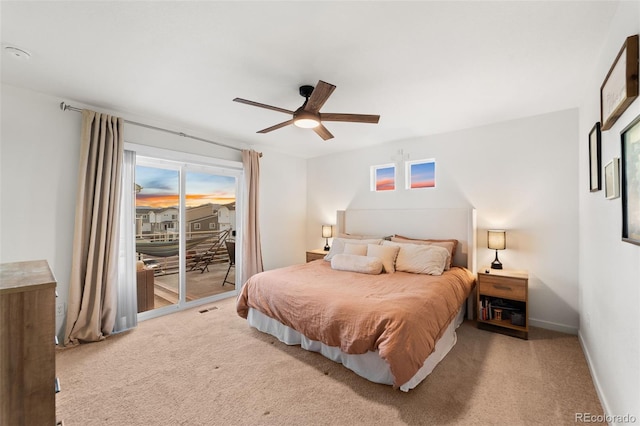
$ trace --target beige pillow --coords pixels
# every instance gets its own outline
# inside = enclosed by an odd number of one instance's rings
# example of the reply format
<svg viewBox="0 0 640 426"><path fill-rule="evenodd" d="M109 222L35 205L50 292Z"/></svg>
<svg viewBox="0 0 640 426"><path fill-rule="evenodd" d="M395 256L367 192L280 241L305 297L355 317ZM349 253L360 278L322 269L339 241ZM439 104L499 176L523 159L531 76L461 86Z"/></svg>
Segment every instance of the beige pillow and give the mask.
<svg viewBox="0 0 640 426"><path fill-rule="evenodd" d="M365 256L367 255L367 249L368 245L362 244L345 243L343 254L352 254L356 255Z"/></svg>
<svg viewBox="0 0 640 426"><path fill-rule="evenodd" d="M345 243L357 244L365 244L365 248L367 244L380 244L381 239L364 239L360 240L354 239L334 238L329 253L325 256L324 260L330 261L336 254L340 254L344 253Z"/></svg>
<svg viewBox="0 0 640 426"><path fill-rule="evenodd" d="M400 246L395 267L397 271L421 274L437 275L441 275L444 271L449 258L449 252L445 248L433 245L404 243L386 242L386 245L396 245Z"/></svg>
<svg viewBox="0 0 640 426"><path fill-rule="evenodd" d="M391 239L392 242L417 244L432 245L443 247L447 249L450 254L450 258L447 264L446 269L447 271L453 264L453 259L455 255L457 249L458 241L457 239L414 239L398 235L394 235Z"/></svg>
<svg viewBox="0 0 640 426"><path fill-rule="evenodd" d="M389 273L395 273L395 264L396 260L400 247L396 246L381 245L367 244L367 250L366 254L367 256L380 258L382 260L383 268L384 272Z"/></svg>
<svg viewBox="0 0 640 426"><path fill-rule="evenodd" d="M383 267L381 259L374 257L354 255L352 254L336 254L331 261L331 268L337 270L354 272L379 275L382 271Z"/></svg>

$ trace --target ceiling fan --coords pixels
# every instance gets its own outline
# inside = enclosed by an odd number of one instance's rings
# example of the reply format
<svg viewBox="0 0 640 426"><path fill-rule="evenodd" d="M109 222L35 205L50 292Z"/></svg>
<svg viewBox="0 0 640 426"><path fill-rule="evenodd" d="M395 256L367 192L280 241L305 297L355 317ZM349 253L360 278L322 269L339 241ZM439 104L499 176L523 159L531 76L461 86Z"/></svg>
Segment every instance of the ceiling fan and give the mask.
<svg viewBox="0 0 640 426"><path fill-rule="evenodd" d="M302 128L312 128L324 141L334 137L322 123L327 121L342 122L354 122L378 124L380 115L349 114L343 113L319 113L321 108L337 86L319 80L315 88L309 85L304 85L299 88L299 94L305 98L303 105L294 111L239 98L232 99L233 101L285 113L291 115L292 119L258 131L257 133L267 133L292 124Z"/></svg>

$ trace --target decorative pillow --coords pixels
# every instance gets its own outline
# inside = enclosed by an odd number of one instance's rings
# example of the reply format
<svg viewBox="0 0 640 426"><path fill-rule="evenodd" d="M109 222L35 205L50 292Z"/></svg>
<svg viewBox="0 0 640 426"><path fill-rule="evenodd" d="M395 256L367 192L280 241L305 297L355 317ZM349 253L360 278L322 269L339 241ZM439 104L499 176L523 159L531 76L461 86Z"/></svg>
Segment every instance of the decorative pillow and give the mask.
<svg viewBox="0 0 640 426"><path fill-rule="evenodd" d="M395 264L396 260L400 247L398 246L380 245L368 244L367 249L366 256L381 258L384 272L389 273L395 273Z"/></svg>
<svg viewBox="0 0 640 426"><path fill-rule="evenodd" d="M344 248L343 254L352 254L356 255L365 256L367 255L367 248L368 246L364 244L345 243Z"/></svg>
<svg viewBox="0 0 640 426"><path fill-rule="evenodd" d="M390 240L394 242L405 243L418 244L433 245L443 247L447 249L450 254L450 258L448 264L447 262L446 270L450 269L451 266L453 266L453 259L455 255L457 249L458 241L457 239L413 239L405 237L398 235L394 235Z"/></svg>
<svg viewBox="0 0 640 426"><path fill-rule="evenodd" d="M346 243L355 244L365 244L365 248L367 244L380 244L381 239L364 239L360 240L356 239L334 238L329 253L325 256L324 260L330 261L336 254L340 254L344 253L344 248Z"/></svg>
<svg viewBox="0 0 640 426"><path fill-rule="evenodd" d="M336 270L347 271L376 275L381 273L383 268L382 260L376 257L363 256L351 254L336 254L331 261L331 267Z"/></svg>
<svg viewBox="0 0 640 426"><path fill-rule="evenodd" d="M415 273L420 274L441 275L445 268L449 258L449 252L445 248L433 245L389 242L385 242L385 245L396 245L400 246L395 267L396 271Z"/></svg>
<svg viewBox="0 0 640 426"><path fill-rule="evenodd" d="M429 246L435 246L445 248L449 254L445 266L445 270L449 270L452 265L451 249L453 251L452 243L448 242L427 242L420 240L416 240L402 239L394 237L392 239L394 243L399 244L409 244Z"/></svg>

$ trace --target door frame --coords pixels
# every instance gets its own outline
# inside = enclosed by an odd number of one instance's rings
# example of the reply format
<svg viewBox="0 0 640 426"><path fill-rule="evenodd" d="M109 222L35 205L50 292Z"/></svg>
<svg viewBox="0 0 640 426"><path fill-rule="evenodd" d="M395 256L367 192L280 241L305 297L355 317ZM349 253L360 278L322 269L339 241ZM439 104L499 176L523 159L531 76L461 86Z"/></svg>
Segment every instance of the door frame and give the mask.
<svg viewBox="0 0 640 426"><path fill-rule="evenodd" d="M137 314L138 321L142 321L195 307L231 297L237 297L240 286L239 282L241 274L235 273L235 290L187 302L185 298L186 292L186 252L185 248L186 230L186 207L184 201L184 195L186 188L184 171L205 168L210 172L217 173L228 176L234 176L236 180L236 241L243 241L244 195L243 189L244 175L243 164L240 162L209 157L138 144L126 142L123 149L133 151L138 155L155 159L166 164L175 165L179 171L180 202L179 207L180 244L179 259L180 271L179 300L176 304L146 311ZM240 245L236 245L236 271L242 270L242 255Z"/></svg>

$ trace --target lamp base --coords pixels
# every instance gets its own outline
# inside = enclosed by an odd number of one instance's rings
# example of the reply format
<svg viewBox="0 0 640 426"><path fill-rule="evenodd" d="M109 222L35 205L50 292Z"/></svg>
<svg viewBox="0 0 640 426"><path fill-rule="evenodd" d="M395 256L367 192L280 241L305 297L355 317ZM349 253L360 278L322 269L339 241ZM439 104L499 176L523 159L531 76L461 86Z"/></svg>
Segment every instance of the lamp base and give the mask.
<svg viewBox="0 0 640 426"><path fill-rule="evenodd" d="M502 263L499 261L498 256L498 252L496 249L496 255L494 260L491 264L491 269L503 269Z"/></svg>
<svg viewBox="0 0 640 426"><path fill-rule="evenodd" d="M324 247L324 251L329 251L330 249L330 247L328 243L328 239L326 239L326 242Z"/></svg>

